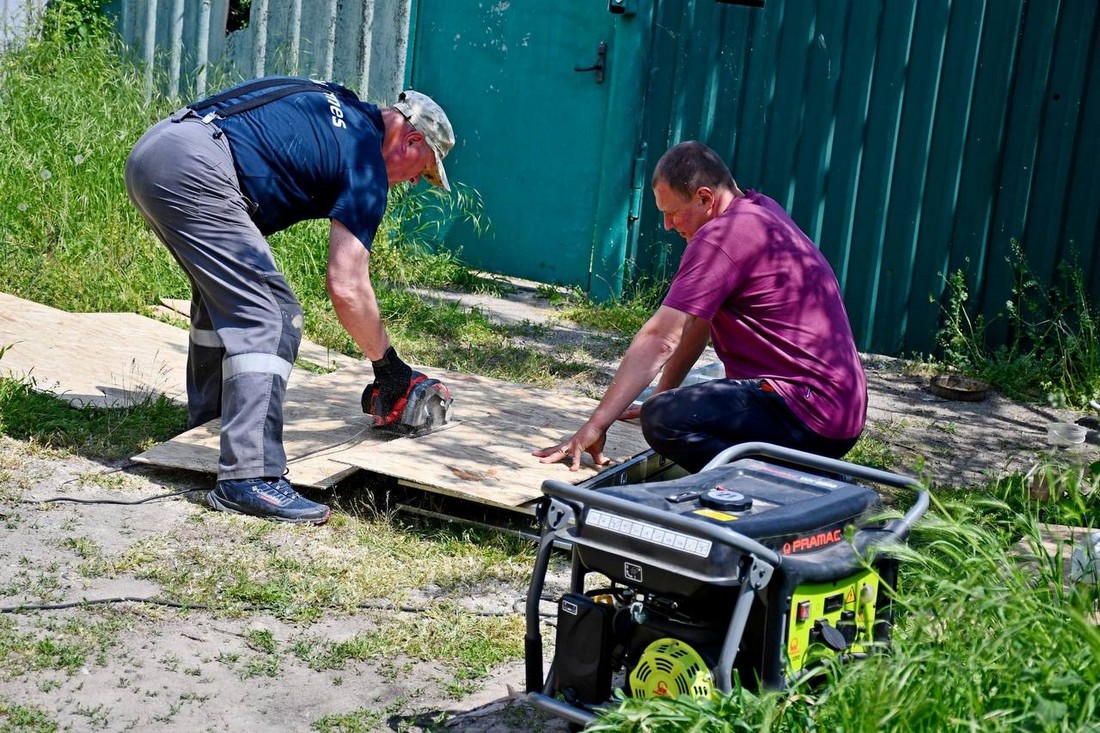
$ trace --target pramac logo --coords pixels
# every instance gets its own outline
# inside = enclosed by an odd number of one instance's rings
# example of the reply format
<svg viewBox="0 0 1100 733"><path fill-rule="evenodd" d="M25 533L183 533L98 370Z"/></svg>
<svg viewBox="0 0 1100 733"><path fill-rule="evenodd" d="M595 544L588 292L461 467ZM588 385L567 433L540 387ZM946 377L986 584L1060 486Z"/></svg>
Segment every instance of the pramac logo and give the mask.
<svg viewBox="0 0 1100 733"><path fill-rule="evenodd" d="M838 528L831 531L824 532L797 538L791 541L784 543L782 550L783 554L793 554L818 548L840 541L842 534L842 530Z"/></svg>
<svg viewBox="0 0 1100 733"><path fill-rule="evenodd" d="M326 92L324 96L330 105L329 109L331 116L331 121L334 127L347 129L347 126L341 104L335 93L331 92Z"/></svg>

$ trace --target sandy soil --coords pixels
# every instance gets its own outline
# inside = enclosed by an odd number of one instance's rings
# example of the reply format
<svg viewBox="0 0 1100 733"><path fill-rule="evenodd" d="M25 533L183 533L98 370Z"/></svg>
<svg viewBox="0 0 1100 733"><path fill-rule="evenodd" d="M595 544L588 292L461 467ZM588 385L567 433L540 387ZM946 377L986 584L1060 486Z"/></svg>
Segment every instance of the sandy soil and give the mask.
<svg viewBox="0 0 1100 733"><path fill-rule="evenodd" d="M511 697L524 684L521 661L504 665L487 679L474 680L460 700L448 694L443 685L455 676L439 665L398 659L380 663L351 663L340 669L317 671L290 654L281 654L275 676L248 674L247 665L269 661L249 640L249 632L266 630L281 649L304 638L346 641L378 621L375 614L344 615L301 627L261 614L238 620L205 612L128 603L117 605L7 613L0 617L0 635L50 637L56 629L83 629L91 637L102 624L118 625L102 642L105 647L72 672L36 668L24 658L4 658L0 640L0 702L42 709L62 730L145 731L308 731L319 718L367 709L378 713L370 728L331 728L335 730L442 730L487 731L565 730ZM0 437L0 520L7 526L0 534L0 606L87 599L165 597L160 585L122 573L108 577L88 577L74 537L95 543L104 556L118 556L143 539L167 533L207 510L198 500L202 492L136 506L20 503L60 496L134 500L189 488L205 489L204 477L184 477L136 468L128 470L125 486L114 492L79 482L79 478L111 469L83 458L44 455L15 440ZM470 596L451 601L508 609L523 595L524 588L470 589ZM22 730L4 717L0 703L0 730ZM305 537L312 528L292 528Z"/></svg>
<svg viewBox="0 0 1100 733"><path fill-rule="evenodd" d="M369 612L313 624L306 630L269 617L223 618L210 613L133 604L0 614L0 634L41 634L74 623L90 632L108 622L114 625L107 644L73 672L34 669L26 660L8 659L0 671L0 729L5 723L2 703L39 707L63 730L144 731L307 731L323 716L368 709L378 714L370 726L332 730L456 730L476 732L565 731L565 724L537 713L512 694L523 687L522 661L508 663L455 699L443 687L452 676L435 664L393 659L390 664L356 662L338 670L316 671L290 654L282 658L273 676L241 674L248 661L259 659L248 633L263 628L282 646L308 635L335 640L348 638L378 621ZM8 607L45 598L64 600L161 596L159 585L124 574L88 578L74 537L88 538L107 555L119 555L138 542L186 524L206 508L197 501L208 479L130 467L117 491L78 481L82 475L107 472L111 468L82 458L44 454L21 442L0 437L0 592L0 606ZM927 378L908 374L897 361L876 358L867 360L872 398L868 433L884 442L908 471L922 464L933 484L955 485L979 482L1012 471L1026 471L1045 450L1045 424L1073 418L1079 414L1015 404L995 394L980 402L952 402L927 392ZM137 506L22 503L60 495L135 499L183 489L196 489L196 494ZM457 602L496 600L504 608L522 594L523 588L481 589ZM1095 444L1074 449L1084 458L1097 459ZM522 309L508 317L528 318Z"/></svg>

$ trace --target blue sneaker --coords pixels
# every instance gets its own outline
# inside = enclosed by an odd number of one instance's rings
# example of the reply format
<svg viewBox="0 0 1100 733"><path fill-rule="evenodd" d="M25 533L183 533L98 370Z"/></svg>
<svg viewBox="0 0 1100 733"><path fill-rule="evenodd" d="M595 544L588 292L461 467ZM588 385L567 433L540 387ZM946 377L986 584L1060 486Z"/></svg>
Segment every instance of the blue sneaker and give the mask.
<svg viewBox="0 0 1100 733"><path fill-rule="evenodd" d="M289 523L324 524L331 514L328 506L308 500L297 493L286 479L281 477L275 480L259 478L219 480L213 490L208 493L207 502L212 508L222 511L256 516Z"/></svg>

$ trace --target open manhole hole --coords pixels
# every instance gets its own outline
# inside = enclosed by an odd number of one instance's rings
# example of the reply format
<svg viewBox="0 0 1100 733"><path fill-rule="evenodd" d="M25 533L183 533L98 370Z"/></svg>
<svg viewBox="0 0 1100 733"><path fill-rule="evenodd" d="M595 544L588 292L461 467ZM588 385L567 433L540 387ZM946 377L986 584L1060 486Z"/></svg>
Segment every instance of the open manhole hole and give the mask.
<svg viewBox="0 0 1100 733"><path fill-rule="evenodd" d="M977 402L986 399L990 390L990 385L983 381L959 375L945 374L931 377L928 389L935 395L948 400Z"/></svg>

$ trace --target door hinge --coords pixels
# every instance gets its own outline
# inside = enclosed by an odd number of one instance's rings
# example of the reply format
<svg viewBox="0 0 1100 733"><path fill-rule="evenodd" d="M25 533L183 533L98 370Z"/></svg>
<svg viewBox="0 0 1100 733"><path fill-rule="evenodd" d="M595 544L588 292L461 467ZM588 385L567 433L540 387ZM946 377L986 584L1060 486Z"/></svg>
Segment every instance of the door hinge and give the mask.
<svg viewBox="0 0 1100 733"><path fill-rule="evenodd" d="M630 201L628 211L628 224L632 224L640 218L644 191L646 187L646 182L647 143L643 142L640 146L639 150L634 159L633 164Z"/></svg>

